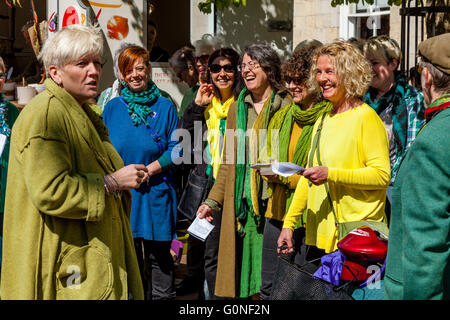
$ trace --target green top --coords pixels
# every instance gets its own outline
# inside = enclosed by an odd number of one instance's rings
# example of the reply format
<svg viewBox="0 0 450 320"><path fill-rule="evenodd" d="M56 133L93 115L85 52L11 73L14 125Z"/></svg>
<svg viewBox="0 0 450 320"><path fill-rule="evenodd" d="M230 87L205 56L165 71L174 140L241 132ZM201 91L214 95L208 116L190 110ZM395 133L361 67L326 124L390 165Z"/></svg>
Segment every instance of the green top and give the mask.
<svg viewBox="0 0 450 320"><path fill-rule="evenodd" d="M5 194L6 190L6 186L8 167L9 154L10 144L10 137L8 137L2 154L0 158L0 212L4 212ZM8 108L6 121L8 125L11 130L14 123L19 115L19 111L16 106L9 101L5 100L7 108Z"/></svg>
<svg viewBox="0 0 450 320"><path fill-rule="evenodd" d="M199 84L197 84L187 90L183 97L178 113L178 117L181 119L183 115L185 110L189 104L190 103L194 100L197 94L197 92L199 88Z"/></svg>

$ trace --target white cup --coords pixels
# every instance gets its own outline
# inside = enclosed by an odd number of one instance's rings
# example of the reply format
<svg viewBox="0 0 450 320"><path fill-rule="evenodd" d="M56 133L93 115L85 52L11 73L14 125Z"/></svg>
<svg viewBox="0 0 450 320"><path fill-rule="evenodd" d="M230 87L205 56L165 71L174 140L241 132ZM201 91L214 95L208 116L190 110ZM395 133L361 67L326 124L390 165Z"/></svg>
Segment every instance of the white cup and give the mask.
<svg viewBox="0 0 450 320"><path fill-rule="evenodd" d="M34 87L30 86L19 86L15 89L17 89L17 94L18 104L23 105L25 105L29 103L30 101L37 93Z"/></svg>

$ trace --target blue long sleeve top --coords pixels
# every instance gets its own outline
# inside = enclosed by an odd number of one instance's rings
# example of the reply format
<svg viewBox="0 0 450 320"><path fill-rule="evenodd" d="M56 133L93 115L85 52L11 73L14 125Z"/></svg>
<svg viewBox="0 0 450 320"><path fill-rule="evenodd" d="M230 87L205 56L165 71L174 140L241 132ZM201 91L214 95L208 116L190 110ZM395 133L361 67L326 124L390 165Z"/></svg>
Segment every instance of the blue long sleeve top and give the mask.
<svg viewBox="0 0 450 320"><path fill-rule="evenodd" d="M176 153L174 149L179 142L171 136L178 126L178 118L175 106L166 97L160 97L151 107L152 113L147 120L154 133L160 137L159 146L144 124L135 127L127 110L127 105L121 98L117 97L108 102L103 111L103 119L109 131L110 140L122 158L125 165L134 164L141 164L148 165L157 159L163 169L162 173L152 176L148 183L143 183L139 188L131 190L132 194L131 225L134 238L143 238L147 240L164 241L170 241L176 238L177 201L174 178L171 169L173 162L172 152Z"/></svg>

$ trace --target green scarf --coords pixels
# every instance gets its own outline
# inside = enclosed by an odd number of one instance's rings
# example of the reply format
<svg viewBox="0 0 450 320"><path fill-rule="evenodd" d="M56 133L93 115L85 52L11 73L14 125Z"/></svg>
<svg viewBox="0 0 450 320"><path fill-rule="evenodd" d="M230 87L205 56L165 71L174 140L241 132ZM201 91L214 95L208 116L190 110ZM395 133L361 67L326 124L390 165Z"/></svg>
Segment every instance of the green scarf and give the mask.
<svg viewBox="0 0 450 320"><path fill-rule="evenodd" d="M305 168L309 149L310 149L312 132L314 124L320 115L331 110L332 108L332 104L326 100L324 100L314 105L312 108L306 110L302 110L301 107L294 103L285 107L276 113L269 124L267 140L267 151L270 158L272 158L271 153L272 141L272 130L280 130L279 138L276 142L278 146L278 154L277 161L282 162L288 162L288 152L293 124L294 120L302 129L302 132L297 142L295 149L293 163L294 163Z"/></svg>
<svg viewBox="0 0 450 320"><path fill-rule="evenodd" d="M244 231L240 221L244 221L247 217L247 210L243 209L242 201L245 177L246 172L250 172L250 165L251 159L257 159L257 153L258 143L254 143L250 142L249 147L249 155L246 155L246 146L247 115L247 107L244 100L248 89L244 87L239 96L237 102L237 115L236 132L237 142L235 196L235 213L237 220L237 230L238 234L242 235ZM245 181L251 184L250 193L246 192L247 201L251 200L250 210L254 216L260 217L259 210L259 194L261 182L260 176L256 174L255 170L251 170L250 178ZM268 99L261 111L253 126L253 132L258 134L260 129L267 128L269 121L272 106L275 95L275 92L271 92L271 99ZM245 161L247 156L250 161ZM247 198L251 195L251 199ZM249 189L247 185L247 190Z"/></svg>
<svg viewBox="0 0 450 320"><path fill-rule="evenodd" d="M314 125L317 119L324 113L328 112L332 109L332 105L327 99L315 104L312 108L302 111L301 107L294 103L285 107L276 113L269 124L267 142L267 152L271 160L275 159L280 162L288 162L289 147L292 129L294 120L303 129L295 147L293 163L306 168L308 155L311 145L311 139ZM291 190L287 187L290 178L278 177L286 187L286 213L290 206L295 190ZM272 130L279 130L279 139L274 141L278 147L278 157L271 157L272 135ZM267 192L271 197L274 186L274 183L269 183Z"/></svg>
<svg viewBox="0 0 450 320"><path fill-rule="evenodd" d="M147 90L136 92L131 91L125 82L125 84L120 94L123 99L128 105L128 112L132 120L134 126L137 126L144 122L152 112L150 107L157 101L160 96L160 91L153 81L149 79L147 87Z"/></svg>

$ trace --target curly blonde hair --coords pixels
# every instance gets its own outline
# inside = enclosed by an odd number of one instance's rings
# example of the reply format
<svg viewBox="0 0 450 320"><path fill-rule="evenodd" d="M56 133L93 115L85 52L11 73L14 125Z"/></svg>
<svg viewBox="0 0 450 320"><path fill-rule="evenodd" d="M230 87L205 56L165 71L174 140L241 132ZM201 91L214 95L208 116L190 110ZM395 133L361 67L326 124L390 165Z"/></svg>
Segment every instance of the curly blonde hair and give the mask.
<svg viewBox="0 0 450 320"><path fill-rule="evenodd" d="M339 81L345 88L347 98L355 97L360 98L365 95L370 85L372 78L372 70L370 64L358 49L352 44L341 41L337 41L330 44L325 45L316 49L312 61L311 70L308 82L311 87L318 91L320 90L319 86L316 80L317 64L317 60L320 56L324 55L328 56L333 64Z"/></svg>

